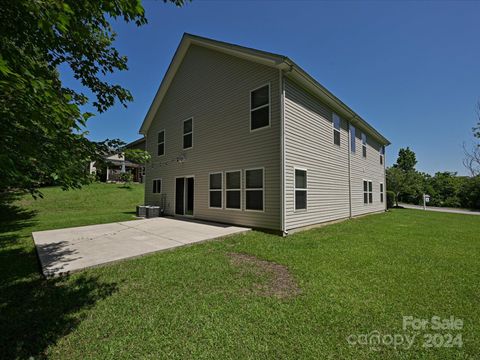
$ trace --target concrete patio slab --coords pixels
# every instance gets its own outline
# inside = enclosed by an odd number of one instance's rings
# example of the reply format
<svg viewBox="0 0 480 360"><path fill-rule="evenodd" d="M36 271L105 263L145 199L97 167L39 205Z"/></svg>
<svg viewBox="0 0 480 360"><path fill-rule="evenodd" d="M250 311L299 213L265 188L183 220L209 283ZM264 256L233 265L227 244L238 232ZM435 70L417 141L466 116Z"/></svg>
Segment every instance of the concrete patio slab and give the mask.
<svg viewBox="0 0 480 360"><path fill-rule="evenodd" d="M136 257L154 252L243 232L250 230L246 228L207 222L169 218L156 218L140 220L79 227L37 232L32 233L44 275L48 277L60 275L77 271L87 268L125 259Z"/></svg>

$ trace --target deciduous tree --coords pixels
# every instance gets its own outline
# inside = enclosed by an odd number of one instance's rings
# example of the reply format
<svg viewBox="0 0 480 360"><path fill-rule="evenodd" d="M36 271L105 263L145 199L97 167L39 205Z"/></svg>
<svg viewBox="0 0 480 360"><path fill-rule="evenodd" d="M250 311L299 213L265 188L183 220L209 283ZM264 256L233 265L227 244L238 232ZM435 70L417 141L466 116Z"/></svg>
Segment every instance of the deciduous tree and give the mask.
<svg viewBox="0 0 480 360"><path fill-rule="evenodd" d="M4 2L0 9L0 191L16 188L27 189L33 192L44 182L54 181L65 188L76 188L89 181L84 167L98 152L96 145L87 140L84 130L87 121L93 114L81 112L81 107L90 100L98 112L105 111L117 102L125 105L133 99L131 93L120 85L107 82L106 76L115 71L127 70L127 58L121 55L113 45L116 35L110 23L115 18L141 26L147 22L140 0L16 0ZM69 67L74 77L93 95L91 100L84 93L63 86L58 68L63 64ZM183 0L167 0L179 6L183 4Z"/></svg>

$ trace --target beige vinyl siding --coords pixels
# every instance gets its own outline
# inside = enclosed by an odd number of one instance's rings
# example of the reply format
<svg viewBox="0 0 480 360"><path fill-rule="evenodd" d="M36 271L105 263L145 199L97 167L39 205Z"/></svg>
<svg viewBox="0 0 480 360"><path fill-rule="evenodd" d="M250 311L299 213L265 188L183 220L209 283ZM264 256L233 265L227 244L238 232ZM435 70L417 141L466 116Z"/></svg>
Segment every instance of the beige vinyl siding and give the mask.
<svg viewBox="0 0 480 360"><path fill-rule="evenodd" d="M349 204L348 161L349 142L347 121L341 117L340 146L334 144L333 136L332 111L319 101L290 80L285 78L285 117L284 121L285 155L285 224L286 230L347 217L350 215ZM295 211L294 202L294 183L295 179L294 168L307 169L307 210L301 210Z"/></svg>
<svg viewBox="0 0 480 360"><path fill-rule="evenodd" d="M356 152L351 154L351 170L352 202L352 216L356 216L372 212L385 210L386 198L384 195L384 202L380 203L380 182L384 183L384 193L385 191L385 171L384 164L380 164L379 153L380 145L373 140L367 133L367 158L362 157L362 151L361 128L356 128ZM373 204L364 204L363 197L363 179L372 181L373 199Z"/></svg>
<svg viewBox="0 0 480 360"><path fill-rule="evenodd" d="M195 179L194 218L256 227L280 230L281 226L280 165L280 112L279 75L278 70L192 44L188 50L156 114L147 134L147 149L152 155L152 159L146 168L146 183L145 204L165 205L166 214L174 215L174 199L175 177L193 175ZM232 170L242 170L242 209L245 209L245 197L243 191L245 186L244 169L265 168L264 212L255 212L209 208L208 173ZM265 84L270 84L270 101L271 111L270 127L250 132L250 91ZM182 150L182 131L183 121L193 116L193 149ZM156 156L156 133L165 128L165 156L160 157ZM156 178L163 178L163 195L152 194L152 180ZM177 163L176 158L182 155L187 159L182 163Z"/></svg>

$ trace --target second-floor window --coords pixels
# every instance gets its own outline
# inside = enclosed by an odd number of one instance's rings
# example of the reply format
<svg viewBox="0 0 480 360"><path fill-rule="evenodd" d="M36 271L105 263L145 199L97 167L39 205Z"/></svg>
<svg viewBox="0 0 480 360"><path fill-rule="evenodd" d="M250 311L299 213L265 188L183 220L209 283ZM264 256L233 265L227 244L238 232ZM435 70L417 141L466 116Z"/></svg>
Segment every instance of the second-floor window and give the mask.
<svg viewBox="0 0 480 360"><path fill-rule="evenodd" d="M340 118L337 114L333 113L332 117L333 131L333 140L334 144L340 146L340 134L341 122Z"/></svg>
<svg viewBox="0 0 480 360"><path fill-rule="evenodd" d="M351 152L354 153L356 152L356 130L354 126L350 125L350 144Z"/></svg>
<svg viewBox="0 0 480 360"><path fill-rule="evenodd" d="M384 156L385 148L386 147L382 146L380 148L380 165L383 165L384 161Z"/></svg>
<svg viewBox="0 0 480 360"><path fill-rule="evenodd" d="M183 121L183 149L189 149L193 147L193 117Z"/></svg>
<svg viewBox="0 0 480 360"><path fill-rule="evenodd" d="M165 131L163 130L159 132L158 131L157 146L157 155L160 156L164 155L165 153Z"/></svg>
<svg viewBox="0 0 480 360"><path fill-rule="evenodd" d="M270 126L270 85L266 85L251 91L250 96L250 129L251 131L259 129Z"/></svg>
<svg viewBox="0 0 480 360"><path fill-rule="evenodd" d="M367 156L367 137L365 133L362 133L362 155L365 159Z"/></svg>

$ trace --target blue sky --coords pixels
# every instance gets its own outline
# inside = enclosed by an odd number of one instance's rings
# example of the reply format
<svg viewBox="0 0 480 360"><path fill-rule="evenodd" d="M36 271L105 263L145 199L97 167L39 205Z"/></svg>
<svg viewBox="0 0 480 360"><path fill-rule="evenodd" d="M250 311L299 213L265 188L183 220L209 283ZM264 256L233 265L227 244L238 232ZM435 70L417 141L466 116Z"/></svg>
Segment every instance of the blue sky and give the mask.
<svg viewBox="0 0 480 360"><path fill-rule="evenodd" d="M176 8L159 1L144 1L149 24L139 28L132 24L116 23L114 27L118 34L116 46L129 60L129 71L112 75L109 79L126 87L132 92L135 99L126 109L119 105L89 120L88 130L90 139L120 138L128 142L139 137L138 130L183 33L187 32L220 40L287 55L393 142L387 150L387 163L391 164L396 158L399 148L409 146L416 152L419 170L431 173L448 170L466 174L462 164L462 142L472 140L471 130L476 118L475 106L480 97L480 19L480 2L395 2L239 1L194 1L183 8ZM66 79L68 85L73 85L72 80Z"/></svg>

